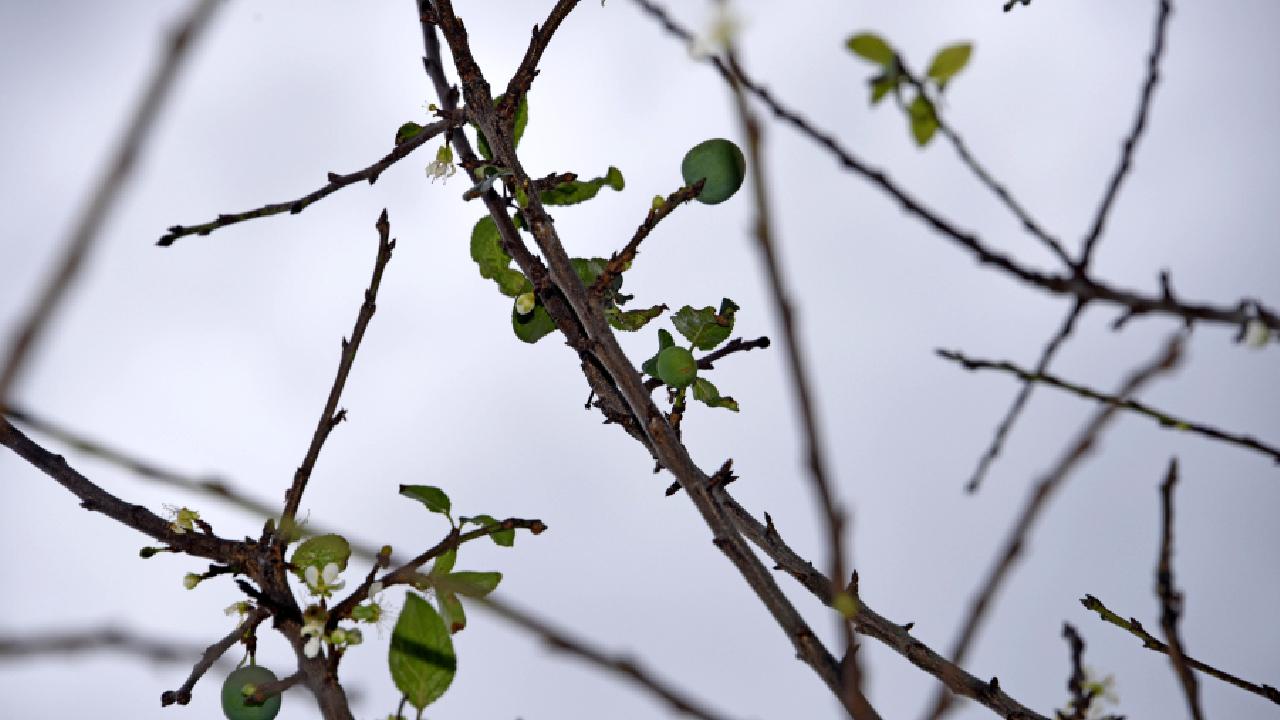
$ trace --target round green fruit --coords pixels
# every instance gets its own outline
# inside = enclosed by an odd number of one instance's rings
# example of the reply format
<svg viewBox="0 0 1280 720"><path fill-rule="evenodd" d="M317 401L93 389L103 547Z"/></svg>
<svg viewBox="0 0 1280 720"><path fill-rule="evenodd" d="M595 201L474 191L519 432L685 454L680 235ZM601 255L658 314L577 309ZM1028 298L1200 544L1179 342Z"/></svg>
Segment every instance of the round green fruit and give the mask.
<svg viewBox="0 0 1280 720"><path fill-rule="evenodd" d="M721 138L713 138L694 146L685 156L682 163L682 174L686 185L692 185L700 179L705 179L704 187L696 199L707 204L717 204L726 200L738 191L744 181L746 166L744 155L738 146L731 141Z"/></svg>
<svg viewBox="0 0 1280 720"><path fill-rule="evenodd" d="M267 668L256 665L250 665L240 668L229 674L223 684L221 696L223 711L228 720L273 720L279 712L281 704L281 696L277 694L269 698L260 705L252 705L247 703L246 687L251 685L255 688L277 680L276 675Z"/></svg>
<svg viewBox="0 0 1280 720"><path fill-rule="evenodd" d="M656 365L658 377L666 384L675 387L684 387L692 383L696 376L697 370L697 363L689 349L679 346L672 346L662 350L657 357Z"/></svg>

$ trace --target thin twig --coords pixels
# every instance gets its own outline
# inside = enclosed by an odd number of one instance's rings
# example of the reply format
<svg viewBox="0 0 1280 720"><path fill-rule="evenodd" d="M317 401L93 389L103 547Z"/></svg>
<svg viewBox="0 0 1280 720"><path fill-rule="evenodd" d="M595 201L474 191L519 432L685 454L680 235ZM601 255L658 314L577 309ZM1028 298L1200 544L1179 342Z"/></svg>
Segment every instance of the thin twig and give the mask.
<svg viewBox="0 0 1280 720"><path fill-rule="evenodd" d="M208 235L217 229L249 220L285 213L297 214L316 202L343 188L363 180L373 184L383 172L435 137L459 125L461 121L454 119L444 119L423 127L417 135L399 144L388 154L370 166L349 174L328 173L327 184L297 199L269 204L247 211L219 215L216 219L202 224L189 226L175 225L168 228L168 232L157 241L158 246L170 246L180 238L191 235Z"/></svg>
<svg viewBox="0 0 1280 720"><path fill-rule="evenodd" d="M254 630L264 620L271 614L263 608L255 608L232 632L208 647L193 668L187 679L177 690L165 691L161 697L161 706L168 706L173 704L186 705L190 702L192 689L203 676L232 646Z"/></svg>
<svg viewBox="0 0 1280 720"><path fill-rule="evenodd" d="M639 251L639 246L657 226L663 220L677 208L695 198L701 192L705 179L700 179L691 186L683 187L667 196L660 206L650 209L642 223L622 251L611 257L604 270L590 289L593 294L600 295L613 279L622 273L634 260Z"/></svg>
<svg viewBox="0 0 1280 720"><path fill-rule="evenodd" d="M762 147L763 139L762 129L741 87L733 78L742 74L733 47L728 47L725 54L728 65L734 72L730 85L746 144L746 155L755 209L753 232L769 284L772 305L781 326L792 393L800 415L809 481L825 521L833 596L840 613L837 623L843 637L844 653L841 682L844 703L858 719L879 717L862 691L862 674L852 630L844 615L856 607L844 584L849 566L845 558L844 537L847 514L836 499L822 441L803 349L800 342L791 295L782 274L779 252L774 242Z"/></svg>
<svg viewBox="0 0 1280 720"><path fill-rule="evenodd" d="M530 43L522 60L510 80L503 98L496 109L499 117L505 122L504 127L509 129L513 124L515 113L521 101L527 94L534 79L539 72L537 67L555 32L566 17L578 4L579 0L557 0L542 25L533 27Z"/></svg>
<svg viewBox="0 0 1280 720"><path fill-rule="evenodd" d="M181 644L168 638L142 636L130 630L108 625L102 627L71 630L32 631L22 635L0 631L0 662L13 663L30 663L32 659L47 656L79 655L102 650L124 655L132 655L156 663L188 663L200 657L206 648L193 644Z"/></svg>
<svg viewBox="0 0 1280 720"><path fill-rule="evenodd" d="M292 533L288 526L293 524L304 491L324 443L335 426L345 418L345 410L338 410L338 404L364 334L376 310L376 299L384 271L391 258L395 245L395 240L390 238L390 230L387 212L384 208L375 225L379 236L377 256L370 284L364 295L350 339L343 339L340 363L322 413L303 461L295 473L292 484L286 494L286 500L280 523L281 534L276 537L281 542Z"/></svg>
<svg viewBox="0 0 1280 720"><path fill-rule="evenodd" d="M1013 402L998 425L991 442L980 459L977 467L965 487L966 491L972 493L978 490L991 465L1001 452L1008 435L1024 409L1035 387L1034 383L1024 382ZM1073 304L1058 330L1044 347L1036 365L1035 374L1042 374L1046 371L1059 350L1074 330L1075 324L1087 304L1077 299Z"/></svg>
<svg viewBox="0 0 1280 720"><path fill-rule="evenodd" d="M994 597L1011 571L1025 546L1031 530L1052 497L1075 467L1091 453L1103 431L1120 409L1117 404L1107 404L1096 412L1055 464L1036 484L1009 532L991 567L973 598L949 657L954 664L963 665ZM1174 369L1181 355L1183 337L1176 334L1166 342L1158 357L1129 376L1115 395L1122 401L1127 400L1154 377ZM953 697L945 691L937 693L926 717L936 720L947 712Z"/></svg>
<svg viewBox="0 0 1280 720"><path fill-rule="evenodd" d="M858 611L851 621L857 631L879 641L940 682L950 691L975 700L1007 720L1048 720L1044 716L1032 710L1007 694L994 677L989 681L981 680L945 658L909 633L913 624L898 624L887 619L871 608L861 596L857 594ZM766 524L762 524L724 490L716 492L717 501L725 509L734 525L755 545L777 564L776 568L790 575L815 597L828 606L833 605L832 582L791 548L777 531L766 512Z"/></svg>
<svg viewBox="0 0 1280 720"><path fill-rule="evenodd" d="M958 352L938 349L937 354L943 358L957 363L968 371L993 370L1011 373L1027 384L1038 383L1061 389L1081 397L1134 412L1152 418L1162 427L1193 433L1251 450L1270 457L1275 462L1280 463L1280 449L1263 443L1251 436L1227 432L1212 426L1180 418L1136 400L1123 398L1086 387L1046 373L1028 371L1006 361L994 361L970 358Z"/></svg>
<svg viewBox="0 0 1280 720"><path fill-rule="evenodd" d="M1169 646L1149 633L1138 620L1132 617L1125 619L1105 606L1098 598L1092 595L1087 595L1079 601L1087 609L1097 613L1101 619L1123 629L1141 640L1145 648L1168 656ZM1185 663L1192 668L1280 705L1280 689L1267 684L1255 684L1184 654Z"/></svg>
<svg viewBox="0 0 1280 720"><path fill-rule="evenodd" d="M1134 151L1144 132L1155 88L1159 79L1160 64L1165 46L1168 23L1172 10L1170 0L1159 0L1158 10L1152 44L1148 59L1146 77L1141 91L1137 110L1132 128L1123 143L1120 157L1083 243L1082 258L1078 266L1081 272L1086 271L1092 258L1093 248L1103 233L1108 216L1118 195L1119 190L1130 170Z"/></svg>
<svg viewBox="0 0 1280 720"><path fill-rule="evenodd" d="M250 702L260 704L272 697L281 694L296 685L304 679L304 674L300 671L275 681L256 686L254 693L246 699Z"/></svg>
<svg viewBox="0 0 1280 720"><path fill-rule="evenodd" d="M1092 703L1097 697L1097 692L1092 690L1086 692L1086 676L1083 664L1083 656L1085 645L1083 640L1075 628L1068 623L1063 623L1063 636L1068 642L1071 659L1071 672L1068 679L1067 686L1071 696L1068 706L1070 714L1061 716L1059 720L1087 720Z"/></svg>
<svg viewBox="0 0 1280 720"><path fill-rule="evenodd" d="M623 655L613 654L594 646L583 638L574 635L506 602L501 602L491 597L479 599L479 604L501 618L531 634L541 637L552 649L573 655L598 668L627 679L669 705L673 710L701 720L725 720L726 716L702 704L656 677L637 659Z"/></svg>
<svg viewBox="0 0 1280 720"><path fill-rule="evenodd" d="M761 336L753 340L747 341L740 337L735 338L713 351L697 359L697 367L701 370L709 370L714 369L714 363L733 353L749 351L756 349L765 349L771 346L771 340L765 336ZM645 381L645 389L651 392L662 386L662 380L655 378L651 378Z"/></svg>
<svg viewBox="0 0 1280 720"><path fill-rule="evenodd" d="M1161 538L1159 558L1156 570L1156 592L1161 608L1161 624L1167 643L1169 659L1182 687L1193 720L1204 720L1204 715L1200 705L1197 681L1188 664L1178 629L1178 624L1183 611L1184 596L1175 586L1172 558L1173 552L1174 517L1173 502L1174 488L1178 479L1178 465L1175 457L1170 463L1164 482L1160 485L1161 507Z"/></svg>
<svg viewBox="0 0 1280 720"><path fill-rule="evenodd" d="M981 265L993 267L1023 283L1056 295L1068 295L1080 300L1095 301L1124 308L1124 320L1141 315L1158 314L1179 318L1189 324L1197 321L1241 327L1255 319L1274 331L1280 331L1280 314L1250 299L1241 300L1234 306L1216 306L1203 303L1179 301L1169 293L1153 296L1114 287L1081 273L1062 275L1045 273L1022 264L988 246L978 236L955 225L902 188L883 171L868 164L843 147L831 134L817 128L802 116L781 103L764 87L748 77L734 74L720 58L711 55L708 60L727 82L736 79L746 91L766 105L774 115L825 149L844 167L858 174L899 203L905 211L919 219L938 234L968 251ZM694 35L678 24L651 0L633 0L639 7L661 24L664 29L687 44L693 42Z"/></svg>
<svg viewBox="0 0 1280 720"><path fill-rule="evenodd" d="M192 47L209 23L215 11L221 4L218 0L199 0L167 34L164 52L156 64L149 82L106 168L70 234L64 242L64 248L55 270L48 276L35 304L14 333L0 372L0 411L4 407L14 384L31 350L36 346L85 261L121 191L125 186L154 124Z"/></svg>

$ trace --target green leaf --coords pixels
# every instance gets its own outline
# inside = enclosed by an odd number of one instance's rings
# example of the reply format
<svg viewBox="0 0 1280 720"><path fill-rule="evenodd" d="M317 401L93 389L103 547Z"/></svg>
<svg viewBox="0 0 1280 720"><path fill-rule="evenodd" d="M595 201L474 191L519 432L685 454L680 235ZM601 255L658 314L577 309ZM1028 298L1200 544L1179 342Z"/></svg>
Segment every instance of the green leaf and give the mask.
<svg viewBox="0 0 1280 720"><path fill-rule="evenodd" d="M607 186L616 191L621 191L625 186L625 182L621 173L616 167L610 166L605 175L588 181L576 180L561 184L542 192L540 196L545 205L565 206L580 203L595 197L603 186Z"/></svg>
<svg viewBox="0 0 1280 720"><path fill-rule="evenodd" d="M934 56L927 71L927 76L935 80L940 90L944 88L951 78L963 70L969 61L972 51L972 44L966 42L952 45L940 49Z"/></svg>
<svg viewBox="0 0 1280 720"><path fill-rule="evenodd" d="M928 144L939 127L932 103L922 94L918 94L911 104L907 108L912 134L917 144L922 147Z"/></svg>
<svg viewBox="0 0 1280 720"><path fill-rule="evenodd" d="M444 491L436 487L424 485L400 485L399 494L423 503L429 511L445 515L446 517L450 517L451 505L450 499Z"/></svg>
<svg viewBox="0 0 1280 720"><path fill-rule="evenodd" d="M485 572L463 571L450 574L437 581L436 586L448 593L454 593L473 598L483 598L496 589L502 578L502 572Z"/></svg>
<svg viewBox="0 0 1280 720"><path fill-rule="evenodd" d="M695 378L693 385L693 392L694 398L713 408L725 408L735 412L739 411L739 405L732 397L721 396L716 386L709 381L700 376Z"/></svg>
<svg viewBox="0 0 1280 720"><path fill-rule="evenodd" d="M895 64L895 54L891 46L875 33L860 33L850 37L846 42L846 47L855 54L866 60L888 68Z"/></svg>
<svg viewBox="0 0 1280 720"><path fill-rule="evenodd" d="M672 316L672 320L677 330L697 348L704 350L711 350L728 338L732 331L734 323L734 316L738 306L726 298L722 302L719 314L710 306L697 310L687 305L683 307Z"/></svg>
<svg viewBox="0 0 1280 720"><path fill-rule="evenodd" d="M436 558L429 574L433 578L447 576L452 570L456 562L457 554L457 549L455 548L445 552Z"/></svg>
<svg viewBox="0 0 1280 720"><path fill-rule="evenodd" d="M312 566L322 569L330 563L336 563L340 570L345 570L352 551L348 542L343 536L335 534L327 534L313 537L302 542L294 551L290 562L296 567L295 573L301 578L306 567Z"/></svg>
<svg viewBox="0 0 1280 720"><path fill-rule="evenodd" d="M900 74L887 72L870 79L871 91L870 101L873 106L877 104L890 92L896 92L901 80Z"/></svg>
<svg viewBox="0 0 1280 720"><path fill-rule="evenodd" d="M422 132L423 127L415 122L404 122L398 129L395 135L395 144L398 145L408 141Z"/></svg>
<svg viewBox="0 0 1280 720"><path fill-rule="evenodd" d="M527 93L522 99L515 113L513 133L513 147L518 147L528 121L528 98ZM482 132L477 129L477 150L485 160L492 161L493 155L490 146ZM500 95L494 99L495 106L501 101L504 95Z"/></svg>
<svg viewBox="0 0 1280 720"><path fill-rule="evenodd" d="M502 294L513 297L532 290L532 285L521 272L510 267L512 259L502 248L501 236L492 218L487 216L480 219L473 228L470 244L470 255L479 267L480 274L483 278L495 280Z"/></svg>
<svg viewBox="0 0 1280 720"><path fill-rule="evenodd" d="M584 286L589 287L593 285L596 280L604 271L607 264L607 260L600 258L571 258L570 261L575 272Z"/></svg>
<svg viewBox="0 0 1280 720"><path fill-rule="evenodd" d="M533 290L532 284L524 274L518 270L507 268L501 268L492 278L499 286L500 292L509 297L517 297Z"/></svg>
<svg viewBox="0 0 1280 720"><path fill-rule="evenodd" d="M517 337L523 342L532 344L556 330L554 322L543 305L539 302L530 313L522 315L518 313L513 304L512 315L512 326Z"/></svg>
<svg viewBox="0 0 1280 720"><path fill-rule="evenodd" d="M437 598L439 602L442 619L451 634L456 634L466 627L466 618L462 603L454 593L437 591Z"/></svg>
<svg viewBox="0 0 1280 720"><path fill-rule="evenodd" d="M659 305L648 308L626 311L622 311L615 306L610 306L605 309L605 318L613 328L621 331L632 332L637 331L643 327L650 321L658 317L668 308L664 305Z"/></svg>
<svg viewBox="0 0 1280 720"><path fill-rule="evenodd" d="M396 686L412 705L420 711L444 694L456 675L457 661L448 629L443 620L430 603L415 593L409 591L392 635L388 661L390 673Z"/></svg>
<svg viewBox="0 0 1280 720"><path fill-rule="evenodd" d="M514 528L494 531L489 536L495 544L505 547L510 547L514 545L516 532ZM491 516L487 515L479 515L472 517L463 519L462 522L470 522L478 526L483 527L499 524L497 520Z"/></svg>

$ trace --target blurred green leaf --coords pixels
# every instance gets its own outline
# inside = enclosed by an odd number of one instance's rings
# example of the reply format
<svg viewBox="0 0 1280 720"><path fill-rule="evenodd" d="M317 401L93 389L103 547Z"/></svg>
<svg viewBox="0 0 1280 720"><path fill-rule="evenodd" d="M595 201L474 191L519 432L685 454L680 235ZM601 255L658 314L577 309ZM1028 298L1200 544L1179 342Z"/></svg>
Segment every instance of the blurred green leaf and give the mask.
<svg viewBox="0 0 1280 720"><path fill-rule="evenodd" d="M721 396L716 386L704 378L700 376L695 378L693 385L693 394L695 399L713 408L725 408L735 412L739 411L739 405L732 397Z"/></svg>
<svg viewBox="0 0 1280 720"><path fill-rule="evenodd" d="M966 42L956 44L942 48L934 55L927 72L927 76L935 80L941 90L946 86L950 79L963 70L969 61L972 51L972 44Z"/></svg>
<svg viewBox="0 0 1280 720"><path fill-rule="evenodd" d="M625 186L625 182L621 173L616 167L610 166L605 175L588 181L576 180L561 184L542 192L540 196L544 204L556 206L565 206L580 203L593 198L597 195L602 187L607 186L616 191L621 191Z"/></svg>
<svg viewBox="0 0 1280 720"><path fill-rule="evenodd" d="M938 124L932 103L922 94L918 94L911 104L907 108L912 135L919 146L923 147L929 143L938 128Z"/></svg>
<svg viewBox="0 0 1280 720"><path fill-rule="evenodd" d="M414 707L420 711L444 694L456 674L457 661L448 629L443 620L430 603L415 593L409 591L392 635L388 660L389 669L395 685Z"/></svg>
<svg viewBox="0 0 1280 720"><path fill-rule="evenodd" d="M439 602L442 620L451 634L455 634L465 628L467 622L462 603L454 593L437 590L437 598Z"/></svg>
<svg viewBox="0 0 1280 720"><path fill-rule="evenodd" d="M398 145L411 139L421 133L423 129L422 126L414 122L404 122L398 129L395 135L395 144Z"/></svg>
<svg viewBox="0 0 1280 720"><path fill-rule="evenodd" d="M510 547L514 545L515 537L515 528L498 530L489 535L495 544L505 547ZM491 526L500 523L496 519L488 515L478 515L470 518L462 518L462 522L470 522L481 527Z"/></svg>
<svg viewBox="0 0 1280 720"><path fill-rule="evenodd" d="M483 598L496 589L502 578L502 572L484 572L462 571L449 574L438 581L436 586L448 592L473 598Z"/></svg>
<svg viewBox="0 0 1280 720"><path fill-rule="evenodd" d="M852 36L846 41L846 47L855 54L864 59L882 66L887 69L892 67L895 63L895 52L888 43L874 33L860 33Z"/></svg>
<svg viewBox="0 0 1280 720"><path fill-rule="evenodd" d="M614 306L610 306L605 309L605 316L610 325L615 329L622 331L631 332L637 331L643 327L652 320L658 317L668 308L664 305L659 305L644 309L623 311Z"/></svg>

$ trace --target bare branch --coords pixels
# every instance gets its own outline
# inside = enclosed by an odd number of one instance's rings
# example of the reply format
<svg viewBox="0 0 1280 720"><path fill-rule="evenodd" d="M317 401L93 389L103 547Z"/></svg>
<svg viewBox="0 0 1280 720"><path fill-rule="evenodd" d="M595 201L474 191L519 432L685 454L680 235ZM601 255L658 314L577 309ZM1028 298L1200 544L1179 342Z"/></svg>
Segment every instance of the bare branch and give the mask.
<svg viewBox="0 0 1280 720"><path fill-rule="evenodd" d="M293 523L304 491L322 447L335 426L345 418L345 410L338 410L338 403L367 327L376 310L376 299L384 271L391 258L395 245L395 240L390 238L390 230L387 213L384 208L376 223L379 239L377 255L370 285L366 291L350 339L343 339L341 358L336 376L304 459L295 474L292 485L287 492L280 527L283 532L277 536L278 541L290 534L287 526Z"/></svg>
<svg viewBox="0 0 1280 720"><path fill-rule="evenodd" d="M145 91L134 111L129 123L91 197L79 216L71 234L64 242L64 250L55 270L49 275L33 307L14 333L0 373L0 411L4 408L12 388L31 350L35 347L83 265L119 193L124 187L155 121L167 99L190 50L209 23L215 11L221 4L218 0L198 0L168 34L163 55L158 61Z"/></svg>
<svg viewBox="0 0 1280 720"><path fill-rule="evenodd" d="M951 661L959 666L963 664L992 601L1021 554L1031 530L1052 496L1078 464L1090 454L1102 433L1120 408L1115 404L1108 404L1096 412L1055 464L1036 484L1018 516L995 560L972 600L958 636L949 655ZM1182 336L1175 336L1166 342L1158 357L1129 376L1116 395L1121 401L1127 400L1153 378L1174 368L1179 360L1182 348ZM944 690L935 695L928 718L936 720L944 715L950 707L952 696Z"/></svg>
<svg viewBox="0 0 1280 720"><path fill-rule="evenodd" d="M566 17L578 4L579 0L558 0L542 25L533 27L531 40L524 56L509 82L504 97L496 109L498 116L504 121L504 128L509 129L513 126L515 113L521 101L525 96L539 71L537 67L555 32Z"/></svg>
<svg viewBox="0 0 1280 720"><path fill-rule="evenodd" d="M27 663L38 657L76 655L100 651L136 656L154 663L186 663L196 660L205 651L202 646L165 639L143 636L128 629L107 625L101 627L78 630L33 631L23 635L0 632L0 662Z"/></svg>
<svg viewBox="0 0 1280 720"><path fill-rule="evenodd" d="M1162 528L1159 558L1156 571L1156 591L1161 607L1161 625L1166 639L1170 661L1182 687L1193 720L1203 720L1204 716L1199 700L1197 681L1188 664L1178 629L1178 625L1182 612L1184 596L1175 586L1172 561L1174 516L1173 505L1174 487L1178 479L1178 467L1176 457L1170 461L1166 477L1160 488L1162 516Z"/></svg>
<svg viewBox="0 0 1280 720"><path fill-rule="evenodd" d="M297 199L267 205L243 212L219 215L216 219L202 224L190 226L175 225L168 228L168 232L157 241L158 246L170 246L180 238L191 235L208 235L217 229L249 220L285 213L297 214L316 202L339 190L362 180L374 184L382 173L433 138L459 125L461 121L453 118L454 113L447 113L451 117L423 127L417 135L397 145L391 152L375 163L361 170L348 174L329 173L327 184Z"/></svg>
<svg viewBox="0 0 1280 720"><path fill-rule="evenodd" d="M1280 464L1280 449L1265 444L1250 436L1227 432L1209 425L1184 419L1154 408L1139 401L1105 393L1065 380L1051 374L1040 372L1030 372L1006 361L994 361L970 358L956 351L938 350L937 354L942 358L958 363L968 371L996 370L1013 374L1027 384L1038 383L1061 389L1081 397L1141 414L1154 419L1162 427L1193 433L1251 450L1270 457Z"/></svg>
<svg viewBox="0 0 1280 720"><path fill-rule="evenodd" d="M1101 619L1123 629L1141 640L1145 648L1168 655L1170 651L1168 645L1149 633L1138 620L1132 617L1125 619L1108 608L1094 595L1087 595L1079 601L1086 608L1098 614ZM1185 663L1192 668L1280 705L1280 689L1267 684L1255 684L1184 654Z"/></svg>
<svg viewBox="0 0 1280 720"><path fill-rule="evenodd" d="M704 181L700 180L692 186L683 187L669 195L660 206L650 209L645 219L622 251L612 256L604 270L590 289L593 294L599 296L614 278L622 273L634 260L639 251L639 246L657 226L663 220L677 208L695 198L701 191Z"/></svg>
<svg viewBox="0 0 1280 720"><path fill-rule="evenodd" d="M166 691L162 694L161 701L162 707L174 704L186 705L190 702L192 689L201 678L232 646L254 630L264 620L270 616L269 612L261 608L255 608L242 623L230 633L207 648L184 683L175 691Z"/></svg>

